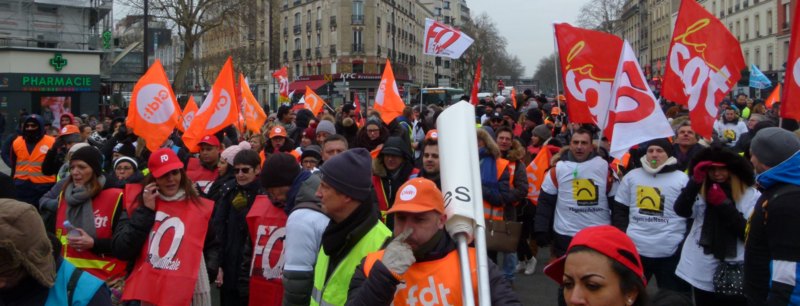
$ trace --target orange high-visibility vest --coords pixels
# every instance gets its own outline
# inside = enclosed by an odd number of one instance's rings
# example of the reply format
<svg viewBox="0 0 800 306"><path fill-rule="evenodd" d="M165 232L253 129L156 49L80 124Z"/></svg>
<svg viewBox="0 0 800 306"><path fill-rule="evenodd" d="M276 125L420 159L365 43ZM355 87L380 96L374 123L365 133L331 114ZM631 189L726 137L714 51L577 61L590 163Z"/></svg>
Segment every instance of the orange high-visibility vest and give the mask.
<svg viewBox="0 0 800 306"><path fill-rule="evenodd" d="M14 179L21 180L26 180L36 184L51 184L56 182L56 176L47 176L42 173L42 164L48 151L53 145L55 141L53 137L45 135L35 146L32 152L28 152L26 144L22 136L17 137L12 144L12 149L16 157L16 161Z"/></svg>
<svg viewBox="0 0 800 306"><path fill-rule="evenodd" d="M66 219L67 204L62 192L58 204L56 222L56 235L62 245L62 254L64 258L78 268L86 271L104 281L120 277L124 277L126 273L127 262L110 256L105 254L96 254L90 250L84 250L78 251L68 245L67 240L67 229L65 229L63 224ZM115 214L121 202L123 190L118 188L111 188L102 191L92 199L91 208L94 214L94 223L96 235L95 239L111 239L113 235L113 231Z"/></svg>
<svg viewBox="0 0 800 306"><path fill-rule="evenodd" d="M401 277L406 286L399 286L395 292L392 305L463 305L462 294L462 285L459 273L452 273L459 270L458 251L454 250L443 258L436 260L413 263ZM474 300L478 300L477 279L477 269L475 252L474 248L469 248L469 259ZM381 260L385 252L381 250L367 255L364 261L364 273L368 277L376 261Z"/></svg>
<svg viewBox="0 0 800 306"><path fill-rule="evenodd" d="M487 219L502 221L504 216L504 207L497 207L493 206L484 200L483 202L484 210L484 218ZM503 158L497 158L496 163L497 171L497 175L498 181L506 168L508 168L510 162Z"/></svg>

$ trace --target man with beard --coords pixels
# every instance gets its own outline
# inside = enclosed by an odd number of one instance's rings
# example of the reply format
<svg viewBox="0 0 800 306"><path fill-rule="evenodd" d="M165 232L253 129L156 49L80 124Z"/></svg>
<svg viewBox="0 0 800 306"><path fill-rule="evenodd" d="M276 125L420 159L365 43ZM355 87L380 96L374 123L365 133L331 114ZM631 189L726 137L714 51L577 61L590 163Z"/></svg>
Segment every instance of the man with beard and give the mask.
<svg viewBox="0 0 800 306"><path fill-rule="evenodd" d="M698 137L692 128L690 122L686 121L679 125L675 132L676 136L676 139L673 145L673 155L678 161L678 166L681 171L685 171L693 157L704 148L702 145L698 144Z"/></svg>
<svg viewBox="0 0 800 306"><path fill-rule="evenodd" d="M720 140L729 148L733 148L740 137L748 131L746 124L740 120L736 110L729 108L724 111L721 119L719 121L715 121L714 126L714 130L717 134Z"/></svg>
<svg viewBox="0 0 800 306"><path fill-rule="evenodd" d="M12 173L16 189L18 190L17 199L34 205L38 204L38 199L52 187L56 180L55 176L51 175L44 175L42 171L42 165L48 151L55 143L55 138L45 135L44 124L42 117L38 115L34 114L27 117L23 122L23 127L22 136L18 136L12 143L12 149L10 157Z"/></svg>

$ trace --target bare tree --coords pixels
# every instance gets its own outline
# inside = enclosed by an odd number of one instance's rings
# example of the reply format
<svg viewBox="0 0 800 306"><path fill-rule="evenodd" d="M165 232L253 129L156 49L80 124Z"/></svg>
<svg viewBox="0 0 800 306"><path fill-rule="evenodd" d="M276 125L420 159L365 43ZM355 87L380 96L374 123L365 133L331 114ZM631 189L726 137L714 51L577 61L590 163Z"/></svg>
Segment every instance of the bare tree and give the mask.
<svg viewBox="0 0 800 306"><path fill-rule="evenodd" d="M519 79L522 75L524 71L524 67L518 57L510 55L506 52L507 41L499 32L494 22L488 14L484 13L466 22L462 30L476 41L469 47L459 60L461 64L456 72L456 78L461 80L466 84L472 84L478 59L482 60L482 88L492 88L498 76L502 75L509 76L513 79Z"/></svg>
<svg viewBox="0 0 800 306"><path fill-rule="evenodd" d="M557 83L562 81L557 78L556 70L561 74L560 67L559 58L557 53L553 53L550 55L539 60L536 71L533 76L534 80L539 82L539 89L547 93L556 93ZM562 86L558 86L559 90L563 90Z"/></svg>
<svg viewBox="0 0 800 306"><path fill-rule="evenodd" d="M613 27L613 22L618 19L626 0L591 0L580 8L578 19L578 25L583 28L592 29L609 33L612 33Z"/></svg>
<svg viewBox="0 0 800 306"><path fill-rule="evenodd" d="M183 57L180 61L179 67L175 75L173 86L176 93L185 93L186 77L193 64L195 46L200 40L204 34L213 29L222 25L225 20L226 16L237 14L248 0L147 0L149 4L149 14L157 18L165 19L176 28L178 35L183 42ZM126 0L125 4L139 11L143 9L144 0Z"/></svg>

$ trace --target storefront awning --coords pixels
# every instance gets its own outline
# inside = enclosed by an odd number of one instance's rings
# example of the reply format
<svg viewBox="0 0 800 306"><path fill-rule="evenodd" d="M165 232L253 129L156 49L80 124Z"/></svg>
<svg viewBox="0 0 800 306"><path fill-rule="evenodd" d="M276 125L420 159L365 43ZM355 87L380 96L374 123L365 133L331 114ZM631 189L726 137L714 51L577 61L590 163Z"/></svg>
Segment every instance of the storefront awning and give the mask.
<svg viewBox="0 0 800 306"><path fill-rule="evenodd" d="M324 80L308 80L306 81L298 81L292 82L289 86L289 92L295 91L296 92L305 92L306 85L313 90L316 91L328 82Z"/></svg>

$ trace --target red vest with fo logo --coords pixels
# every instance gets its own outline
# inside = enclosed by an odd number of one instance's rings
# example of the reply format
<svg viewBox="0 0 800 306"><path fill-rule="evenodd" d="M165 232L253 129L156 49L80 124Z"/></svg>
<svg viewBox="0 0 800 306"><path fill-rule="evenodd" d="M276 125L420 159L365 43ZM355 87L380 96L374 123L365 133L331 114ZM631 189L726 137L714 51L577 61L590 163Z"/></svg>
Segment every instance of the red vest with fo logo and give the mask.
<svg viewBox="0 0 800 306"><path fill-rule="evenodd" d="M250 273L249 306L260 305L281 305L283 295L282 274L285 260L284 255L284 242L286 231L287 216L282 208L275 207L266 195L258 195L246 217L251 239L254 243Z"/></svg>
<svg viewBox="0 0 800 306"><path fill-rule="evenodd" d="M402 275L402 283L397 286L392 304L397 306L404 305L463 305L462 294L462 286L460 276L458 252L454 250L441 259L423 262L417 262L411 265L407 271ZM469 258L474 299L478 301L477 278L477 268L474 248L469 248ZM376 261L381 260L384 254L384 249L367 255L364 261L364 273L368 277Z"/></svg>
<svg viewBox="0 0 800 306"><path fill-rule="evenodd" d="M156 213L154 225L130 276L127 280L124 292L122 297L124 301L138 300L161 306L190 305L198 277L198 272L207 230L213 207L213 202L202 198L199 204L186 199L181 201L169 202L156 198Z"/></svg>
<svg viewBox="0 0 800 306"><path fill-rule="evenodd" d="M218 177L218 172L215 170L209 170L202 166L200 160L197 158L189 158L188 165L186 170L188 178L193 182L199 186L200 191L206 194L208 193L212 184Z"/></svg>
<svg viewBox="0 0 800 306"><path fill-rule="evenodd" d="M115 258L105 254L96 254L90 250L83 250L79 251L69 246L67 242L67 229L65 229L63 224L66 219L66 214L68 204L62 194L58 203L55 232L62 246L62 256L68 261L78 268L90 273L103 281L119 277L125 277L127 262ZM103 190L92 199L91 207L94 217L95 235L94 239L112 239L114 226L113 222L117 209L121 203L122 190L118 188L111 188Z"/></svg>

